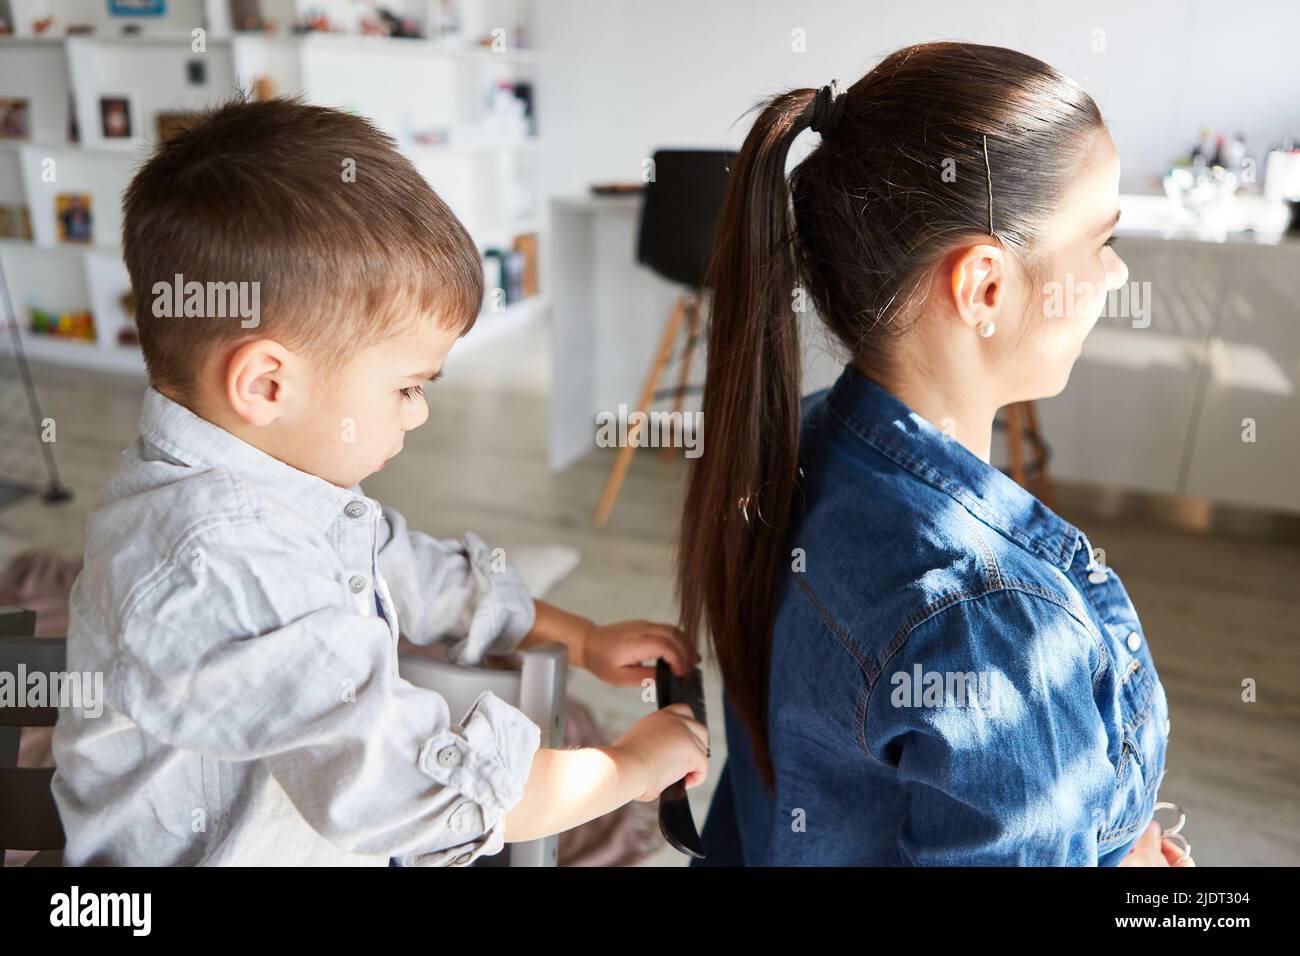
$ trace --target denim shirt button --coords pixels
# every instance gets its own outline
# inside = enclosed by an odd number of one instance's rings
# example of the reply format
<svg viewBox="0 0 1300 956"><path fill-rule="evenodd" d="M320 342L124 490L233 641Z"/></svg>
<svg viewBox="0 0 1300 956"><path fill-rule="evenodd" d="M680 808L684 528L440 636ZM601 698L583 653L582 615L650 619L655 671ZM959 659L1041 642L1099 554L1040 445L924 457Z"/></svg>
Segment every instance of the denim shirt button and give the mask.
<svg viewBox="0 0 1300 956"><path fill-rule="evenodd" d="M1104 583L1107 579L1107 573L1103 570L1095 570L1089 574L1088 579L1091 583L1096 584Z"/></svg>
<svg viewBox="0 0 1300 956"><path fill-rule="evenodd" d="M1141 644L1141 637L1135 630L1129 633L1127 640L1127 647L1132 652L1136 652Z"/></svg>

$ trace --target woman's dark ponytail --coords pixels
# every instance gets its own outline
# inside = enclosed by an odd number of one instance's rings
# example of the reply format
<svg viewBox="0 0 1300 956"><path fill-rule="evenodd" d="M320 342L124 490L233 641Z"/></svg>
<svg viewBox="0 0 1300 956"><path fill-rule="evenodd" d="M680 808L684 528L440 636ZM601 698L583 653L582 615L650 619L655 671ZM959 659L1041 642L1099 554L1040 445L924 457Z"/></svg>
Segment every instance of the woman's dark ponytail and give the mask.
<svg viewBox="0 0 1300 956"><path fill-rule="evenodd" d="M800 347L793 295L797 281L793 225L785 168L791 143L812 121L816 90L800 89L775 97L764 106L732 166L707 284L711 291L708 366L702 409L709 443L693 466L681 530L678 576L683 628L693 642L707 629L733 705L750 730L761 775L771 788L774 778L767 745L768 664L778 593L774 585L786 556L786 539L797 477L800 392Z"/></svg>

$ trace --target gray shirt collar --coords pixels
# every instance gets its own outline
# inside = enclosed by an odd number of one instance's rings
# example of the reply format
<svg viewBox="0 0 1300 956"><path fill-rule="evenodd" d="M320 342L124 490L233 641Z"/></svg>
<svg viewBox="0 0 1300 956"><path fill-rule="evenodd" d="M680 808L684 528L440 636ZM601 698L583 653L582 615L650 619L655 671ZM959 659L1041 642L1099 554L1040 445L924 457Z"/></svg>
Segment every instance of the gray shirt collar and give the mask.
<svg viewBox="0 0 1300 956"><path fill-rule="evenodd" d="M195 413L149 386L146 391L139 428L142 440L182 464L192 467L223 469L241 475L282 500L285 506L301 516L317 531L324 533L349 503L365 496L359 484L346 489L280 461Z"/></svg>

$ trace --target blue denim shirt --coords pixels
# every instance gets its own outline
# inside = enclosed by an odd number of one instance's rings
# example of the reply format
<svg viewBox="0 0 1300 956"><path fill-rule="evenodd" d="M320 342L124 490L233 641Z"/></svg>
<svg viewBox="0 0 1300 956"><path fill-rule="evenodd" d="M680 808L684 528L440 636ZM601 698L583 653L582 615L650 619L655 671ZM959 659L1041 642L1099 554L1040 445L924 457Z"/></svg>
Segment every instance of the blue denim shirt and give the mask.
<svg viewBox="0 0 1300 956"><path fill-rule="evenodd" d="M768 724L778 787L771 796L757 775L747 732L728 702L725 712L729 759L704 835L710 864L757 865L1113 865L1121 861L1149 821L1164 768L1168 730L1167 703L1138 616L1118 576L1099 559L1087 537L1010 479L850 366L831 389L806 399L800 440L805 507L797 517L773 635ZM730 840L720 832L731 815Z"/></svg>

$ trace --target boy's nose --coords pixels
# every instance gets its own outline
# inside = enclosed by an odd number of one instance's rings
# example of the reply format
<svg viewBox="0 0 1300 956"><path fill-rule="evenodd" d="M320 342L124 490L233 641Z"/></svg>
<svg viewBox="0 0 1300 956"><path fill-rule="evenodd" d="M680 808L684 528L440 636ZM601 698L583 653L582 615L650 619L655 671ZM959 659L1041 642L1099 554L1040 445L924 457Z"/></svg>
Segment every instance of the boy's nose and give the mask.
<svg viewBox="0 0 1300 956"><path fill-rule="evenodd" d="M399 419L399 425L403 433L419 427L427 420L429 412L426 402L420 401L405 409Z"/></svg>

